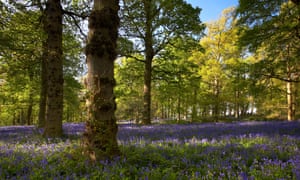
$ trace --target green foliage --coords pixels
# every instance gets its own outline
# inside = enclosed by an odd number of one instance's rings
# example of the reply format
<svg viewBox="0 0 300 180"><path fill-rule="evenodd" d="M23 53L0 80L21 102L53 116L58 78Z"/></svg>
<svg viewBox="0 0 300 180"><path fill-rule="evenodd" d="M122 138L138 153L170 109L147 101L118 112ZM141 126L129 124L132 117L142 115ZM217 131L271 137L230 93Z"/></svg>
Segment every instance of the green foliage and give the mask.
<svg viewBox="0 0 300 180"><path fill-rule="evenodd" d="M203 115L208 114L208 111L212 111L212 117L216 120L220 120L224 117L228 116L230 117L241 118L246 115L248 108L252 103L248 98L252 96L249 90L247 77L248 69L248 59L244 55L244 51L237 46L238 34L238 28L232 15L234 11L234 8L229 8L224 10L222 15L218 21L212 22L207 24L207 34L200 42L201 46L205 49L204 53L194 52L190 59L192 61L198 64L199 68L197 72L201 78L199 85L199 88L201 92L199 105L202 110ZM207 108L208 105L211 108Z"/></svg>
<svg viewBox="0 0 300 180"><path fill-rule="evenodd" d="M154 103L158 106L154 107L156 117L160 117L164 119L177 119L178 122L183 119L187 120L187 109L195 105L195 102L189 102L191 96L197 100L194 93L198 88L200 77L197 73L198 66L195 62L188 60L193 51L201 50L201 48L197 41L188 37L183 37L181 38L175 38L169 41L171 45L166 46L165 51L161 54L160 58L155 59L155 62L153 66L154 98L153 99ZM170 115L175 114L177 115Z"/></svg>
<svg viewBox="0 0 300 180"><path fill-rule="evenodd" d="M196 121L231 121L235 119L252 119L263 118L275 119L277 118L284 119L286 114L284 105L285 101L284 87L282 83L275 79L271 79L266 75L274 73L278 76L286 73L286 67L282 65L283 61L271 57L272 51L268 52L266 47L261 49L255 53L250 53L249 49L244 47L239 47L240 27L236 19L234 19L235 8L227 8L223 13L219 20L206 24L207 27L206 36L201 39L200 43L196 40L187 35L178 37L169 38L168 42L162 51L158 55L154 57L152 72L153 72L152 81L153 90L152 95L152 113L153 117L160 119L176 120L178 124L181 120ZM118 101L119 107L118 112L120 119L138 119L135 113L140 114L141 110L137 107L142 107L142 94L136 91L142 91L142 63L133 60L144 61L141 55L132 55L131 63L126 66L120 62L120 67L124 66L124 70L116 72L116 76L125 78L119 78L120 88L117 88L118 95L123 97L117 98L127 101ZM140 47L123 39L121 44L126 44L124 52L133 53L136 48ZM134 104L138 104L135 108L131 108L130 112L124 109L128 106L134 107ZM129 86L126 94L124 90L123 82ZM128 6L133 5L135 1L126 1ZM291 69L294 74L298 66ZM128 22L132 25L137 22ZM293 64L295 59L290 59ZM140 35L136 31L135 35ZM261 76L264 72L266 76ZM140 33L144 32L141 28ZM141 4L135 4L137 7ZM272 45L272 42L267 43Z"/></svg>
<svg viewBox="0 0 300 180"><path fill-rule="evenodd" d="M144 100L143 105L144 109L143 116L143 123L147 124L150 123L151 112L149 112L151 108L151 98L153 94L151 91L151 83L153 79L152 72L156 60L163 56L165 50L167 52L167 46L171 46L174 39L182 39L182 41L189 39L199 39L203 34L204 27L199 18L200 8L194 8L189 4L184 1L180 0L171 1L163 0L145 1L141 2L137 0L125 0L120 4L122 4L120 13L121 19L120 36L132 41L133 47L131 50L135 50L130 54L121 54L128 57L135 53L145 56L136 60L145 62L144 73L145 73L144 80L145 91L144 92ZM182 43L181 47L187 48ZM157 110L151 110L154 112Z"/></svg>
<svg viewBox="0 0 300 180"><path fill-rule="evenodd" d="M0 117L0 125L25 124L31 124L37 122L38 107L40 86L40 78L42 55L42 43L45 37L41 28L41 21L40 23L41 14L39 11L31 10L18 11L13 13L9 13L8 9L1 9L1 22L5 25L0 28L0 34L5 36L5 42L10 42L2 46L0 44L0 60L1 64L0 69L1 86L0 91L1 91L0 102L1 106ZM63 44L64 52L64 65L65 87L65 101L66 109L65 116L69 121L70 111L75 112L71 119L79 119L79 114L80 104L78 94L81 87L75 77L79 76L83 69L82 61L81 46L72 29L66 27L64 30Z"/></svg>
<svg viewBox="0 0 300 180"><path fill-rule="evenodd" d="M256 0L252 1L246 0L240 0L237 10L239 17L239 24L248 26L246 29L245 33L242 37L242 44L246 45L250 45L251 49L256 48L266 41L275 36L277 36L273 33L285 32L280 34L284 36L288 34L293 33L299 29L297 22L297 17L299 13L299 8L291 2L284 0L270 0L262 1ZM283 9L288 3L289 5L288 9ZM295 34L294 35L288 38L295 38ZM282 21L282 18L286 18L286 21ZM282 23L287 24L282 26Z"/></svg>
<svg viewBox="0 0 300 180"><path fill-rule="evenodd" d="M269 87L278 87L283 93L279 93L278 97L286 96L286 100L282 99L274 108L286 109L287 119L291 120L295 119L295 113L297 108L294 104L298 96L296 92L297 87L295 82L299 82L299 64L298 60L300 50L299 39L300 38L299 33L300 28L299 23L299 16L300 12L299 3L295 1L276 0L276 1L254 1L241 0L237 12L239 16L239 24L243 26L240 39L240 46L247 46L255 55L256 60L252 65L251 76L255 77L257 81L264 82ZM285 100L287 103L286 107L283 106ZM278 118L278 114L274 116Z"/></svg>
<svg viewBox="0 0 300 180"><path fill-rule="evenodd" d="M298 71L297 67L292 68L291 72L287 72L287 63L291 66L297 66L297 58L299 54L299 43L295 43L299 40L299 22L298 17L300 13L299 5L298 7L293 3L289 1L279 0L273 1L255 2L253 6L253 1L241 0L237 12L240 17L238 23L247 27L242 31L241 36L239 41L241 46L248 46L250 50L258 54L258 58L262 60L261 63L265 63L258 69L263 71L261 74L280 79L285 79L286 73L297 73Z"/></svg>
<svg viewBox="0 0 300 180"><path fill-rule="evenodd" d="M143 76L143 63L137 62L132 58L121 58L116 62L115 69L115 76L117 83L115 90L116 97L117 97L116 101L118 105L117 107L116 114L117 118L121 120L127 119L128 120L134 120L139 121L141 117L142 109L142 98Z"/></svg>
<svg viewBox="0 0 300 180"><path fill-rule="evenodd" d="M145 42L146 25L145 23L147 18L152 22L152 26L147 28L151 30L154 53L156 55L168 45L172 39L183 37L197 38L198 39L203 35L204 25L200 22L199 16L201 9L197 8L194 8L189 4L181 0L172 1L164 0L159 0L151 1L150 17L147 17L146 16L146 11L140 1L134 0L124 0L122 5L120 14L121 16L121 25L120 29L121 37L124 37L126 39L134 38L133 44L136 51L141 52L145 48L145 44L150 42Z"/></svg>

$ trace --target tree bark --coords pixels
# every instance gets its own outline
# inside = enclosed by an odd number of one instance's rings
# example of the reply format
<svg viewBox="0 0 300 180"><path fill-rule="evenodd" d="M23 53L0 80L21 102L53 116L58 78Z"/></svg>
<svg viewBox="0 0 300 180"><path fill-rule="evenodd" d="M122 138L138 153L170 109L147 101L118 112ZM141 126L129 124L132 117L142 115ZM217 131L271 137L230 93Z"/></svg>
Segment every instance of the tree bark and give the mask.
<svg viewBox="0 0 300 180"><path fill-rule="evenodd" d="M62 48L62 8L59 0L48 0L46 4L46 8L45 12L46 14L46 20L47 46L47 63L48 67L47 80L48 84L47 95L47 108L45 126L44 137L58 137L62 136L62 128L63 106L63 71Z"/></svg>
<svg viewBox="0 0 300 180"><path fill-rule="evenodd" d="M287 114L288 121L292 121L295 120L295 105L294 98L293 83L291 82L287 82L286 87L287 87L286 91L287 89L287 102L288 112L288 116Z"/></svg>
<svg viewBox="0 0 300 180"><path fill-rule="evenodd" d="M33 95L32 88L30 88L28 103L27 112L27 119L26 117L27 121L27 125L31 125L32 123L32 118L33 104Z"/></svg>
<svg viewBox="0 0 300 180"><path fill-rule="evenodd" d="M295 111L296 113L295 98L296 93L295 95L294 87L296 88L293 83L292 80L294 80L293 75L293 69L295 68L293 64L291 64L290 59L290 47L288 44L286 51L287 55L288 55L286 59L287 59L286 66L287 64L287 77L288 81L286 83L287 102L287 115L288 121L292 121L295 120L295 115L296 117Z"/></svg>
<svg viewBox="0 0 300 180"><path fill-rule="evenodd" d="M38 123L38 127L44 127L45 125L46 111L47 93L47 64L46 66L47 60L47 48L46 43L43 43L43 53L41 61L41 88L40 93L39 108ZM45 31L47 30L45 29L44 29Z"/></svg>
<svg viewBox="0 0 300 180"><path fill-rule="evenodd" d="M240 117L240 101L239 103L240 99L240 93L238 89L236 90L235 91L235 98L234 111L235 119L239 119Z"/></svg>
<svg viewBox="0 0 300 180"><path fill-rule="evenodd" d="M181 120L181 93L178 93L177 108L177 122L178 124Z"/></svg>
<svg viewBox="0 0 300 180"><path fill-rule="evenodd" d="M215 103L213 107L213 117L215 122L218 122L220 113L220 96L219 98L220 94L220 83L218 79L215 79L214 82L214 96L215 100L214 104Z"/></svg>
<svg viewBox="0 0 300 180"><path fill-rule="evenodd" d="M146 57L145 67L144 78L144 83L143 100L143 116L142 123L145 124L151 124L151 85L152 67L152 58Z"/></svg>
<svg viewBox="0 0 300 180"><path fill-rule="evenodd" d="M115 85L114 72L114 61L117 55L116 51L118 34L119 20L118 14L119 6L119 0L94 0L94 7L89 18L89 29L88 40L86 48L86 53L88 69L87 81L86 84L88 92L87 104L88 114L83 140L84 154L89 157L92 162L100 159L107 159L120 154L117 142L117 134L118 128L115 115L116 105L113 89Z"/></svg>
<svg viewBox="0 0 300 180"><path fill-rule="evenodd" d="M144 93L143 105L144 109L143 110L143 118L142 123L145 124L151 124L151 87L152 67L152 63L154 55L153 43L152 34L152 24L151 5L151 1L149 0L145 0L143 1L145 10L144 11L146 14L146 29L144 41L145 41L145 62L144 83L144 88L143 95Z"/></svg>

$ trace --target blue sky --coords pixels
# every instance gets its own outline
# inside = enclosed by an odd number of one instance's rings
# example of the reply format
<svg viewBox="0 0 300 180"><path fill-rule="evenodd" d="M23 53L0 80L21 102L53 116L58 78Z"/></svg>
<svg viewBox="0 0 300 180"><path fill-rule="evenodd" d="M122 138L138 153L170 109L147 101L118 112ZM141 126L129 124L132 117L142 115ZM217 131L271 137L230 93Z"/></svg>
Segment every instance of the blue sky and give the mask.
<svg viewBox="0 0 300 180"><path fill-rule="evenodd" d="M220 17L222 10L229 7L236 6L238 5L238 0L187 0L185 1L191 4L195 7L196 6L200 7L202 10L200 15L201 21L206 22L214 20L216 20Z"/></svg>

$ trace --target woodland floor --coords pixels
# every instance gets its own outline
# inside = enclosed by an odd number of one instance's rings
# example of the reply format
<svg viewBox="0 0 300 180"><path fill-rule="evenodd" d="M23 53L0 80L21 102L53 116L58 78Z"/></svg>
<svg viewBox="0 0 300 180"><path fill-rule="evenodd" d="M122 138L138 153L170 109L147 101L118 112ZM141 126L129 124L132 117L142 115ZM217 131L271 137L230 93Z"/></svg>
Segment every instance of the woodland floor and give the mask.
<svg viewBox="0 0 300 180"><path fill-rule="evenodd" d="M119 124L118 140L120 149L123 155L111 161L101 161L91 164L81 155L80 139L84 128L84 124L68 123L64 124L65 137L58 139L46 139L41 136L42 129L38 129L33 126L14 126L0 127L0 179L129 179L164 179L168 180L179 179L240 179L244 180L251 179L300 179L300 121L291 122L274 121L270 122L250 122L194 124L176 125L175 124L142 126L130 124Z"/></svg>

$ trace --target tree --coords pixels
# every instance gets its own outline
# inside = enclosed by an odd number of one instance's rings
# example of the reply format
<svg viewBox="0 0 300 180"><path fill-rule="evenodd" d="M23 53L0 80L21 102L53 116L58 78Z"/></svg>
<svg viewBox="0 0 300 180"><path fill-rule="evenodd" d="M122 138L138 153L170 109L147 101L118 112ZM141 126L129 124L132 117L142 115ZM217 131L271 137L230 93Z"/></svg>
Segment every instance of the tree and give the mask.
<svg viewBox="0 0 300 180"><path fill-rule="evenodd" d="M44 29L46 32L47 37L46 42L43 46L44 50L43 53L43 57L46 61L42 60L42 76L41 74L42 80L46 79L46 83L42 81L41 93L40 110L40 125L43 125L42 121L44 112L46 111L45 125L45 129L44 136L57 137L62 136L63 105L63 101L64 78L63 59L68 60L69 56L63 56L63 27L62 23L63 19L63 14L68 12L63 10L61 4L60 0L49 0L46 4L46 8L44 12L44 17L43 21ZM44 105L45 99L47 104L45 109ZM67 51L71 52L72 50ZM46 78L44 77L46 74Z"/></svg>
<svg viewBox="0 0 300 180"><path fill-rule="evenodd" d="M37 117L37 111L41 112L41 108L36 103L45 96L38 95L41 89L39 84L47 82L43 77L47 78L46 74L42 71L46 69L41 67L43 62L46 62L44 50L46 50L46 41L45 33L42 27L42 13L40 9L44 10L44 3L37 6L41 8L36 10L36 5L22 1L20 4L10 4L8 9L1 9L1 22L3 25L0 30L0 34L4 35L5 46L1 47L1 67L0 65L2 82L1 87L1 102L2 110L0 115L7 125L18 123L19 119L22 119L22 124L32 124L41 121L36 121ZM80 62L82 58L80 52L82 51L81 44L76 36L76 31L70 26L67 20L63 35L63 58L64 68L63 72L65 80L64 83L64 104L66 108L64 111L64 119L70 119L68 115L72 111L79 112L71 114L77 116L76 119L80 116L79 105L78 93L80 86L76 78L82 70L80 67ZM41 117L45 118L45 114ZM43 125L39 127L45 127Z"/></svg>
<svg viewBox="0 0 300 180"><path fill-rule="evenodd" d="M47 44L46 39L43 40L42 49L42 54L40 66L41 69L40 74L41 79L40 90L39 110L38 121L38 127L42 128L45 127L46 118L47 102L48 92L47 94L48 88L48 84L47 73L48 75L47 66L47 60L48 54L47 56L48 51L47 48ZM46 12L43 7L42 4L39 3L40 10L42 14L41 16L42 18L42 25L44 33L47 32L47 23L45 18L46 16Z"/></svg>
<svg viewBox="0 0 300 180"><path fill-rule="evenodd" d="M298 59L300 50L300 19L299 21L300 10L299 1L295 0L291 1L283 0L277 0L273 1L269 0L265 1L254 0L256 1L240 0L240 3L237 12L239 16L239 24L244 25L244 27L240 41L241 46L247 46L251 51L259 54L260 60L256 64L256 73L262 77L272 79L277 79L286 83L287 109L287 120L294 120L296 112L295 105L295 101L297 92L295 83L299 82L300 72Z"/></svg>
<svg viewBox="0 0 300 180"><path fill-rule="evenodd" d="M41 80L40 94L39 107L38 123L38 127L45 127L46 117L47 98L48 83L47 82L47 66L46 62L47 56L46 44L44 40L42 51L43 50L42 54L41 63L41 74L40 72Z"/></svg>
<svg viewBox="0 0 300 180"><path fill-rule="evenodd" d="M182 0L175 0L171 1L167 0L145 0L141 1L137 0L123 0L123 5L121 11L122 17L121 28L122 36L134 41L135 51L144 55L144 59L139 59L137 60L144 63L144 79L143 102L144 106L143 119L144 124L151 124L151 89L152 67L153 61L168 44L170 44L170 40L176 37L180 37L184 35L188 35L195 38L200 36L204 27L199 18L200 8L194 8L189 4Z"/></svg>
<svg viewBox="0 0 300 180"><path fill-rule="evenodd" d="M88 40L86 48L86 53L88 69L86 84L88 92L87 106L88 110L88 114L85 131L83 137L84 152L93 162L97 159L104 159L119 155L119 151L116 137L118 128L116 122L115 114L116 106L114 93L113 89L115 85L114 72L114 63L117 53L117 44L119 21L118 13L119 7L119 0L110 1L112 0L94 0L94 6L89 19L89 29Z"/></svg>
<svg viewBox="0 0 300 180"><path fill-rule="evenodd" d="M154 86L153 91L154 97L153 95L154 109L154 115L163 119L176 119L177 121L190 119L190 108L194 109L194 115L195 113L195 106L197 99L197 94L199 82L200 78L197 73L198 65L194 62L189 60L189 58L192 54L193 51L202 51L201 47L198 42L194 39L188 36L183 36L179 38L174 38L170 40L170 44L165 47L163 52L161 52L159 58L157 58L153 65L153 82ZM193 97L193 101L191 101L191 96ZM191 118L195 119L195 116Z"/></svg>
<svg viewBox="0 0 300 180"><path fill-rule="evenodd" d="M44 136L47 137L61 137L63 132L62 129L63 105L63 74L62 41L62 9L61 5L60 0L48 0L46 4L45 15L45 28L47 36L46 43L46 47L47 53L46 57L47 71L47 109L46 114Z"/></svg>
<svg viewBox="0 0 300 180"><path fill-rule="evenodd" d="M82 70L77 68L80 63L77 58L80 57L81 51L81 45L77 43L79 38L84 39L85 35L82 31L80 25L81 20L86 18L89 10L89 3L83 2L70 2L72 1L66 2L62 1L63 5L65 8L61 10L63 14L64 22L68 25L64 26L63 35L63 53L64 71L69 69L77 71L77 73L71 72L63 72L63 76L68 76L67 80L73 81L75 76L79 75ZM47 104L48 90L48 83L47 76L48 72L47 57L48 50L47 49L47 42L45 41L43 45L43 49L41 63L41 86L39 108L39 119L38 123L39 127L44 127L45 123L46 115ZM37 6L42 13L41 19L43 24L42 25L46 33L48 31L45 17L47 17L44 5L41 1L31 1L31 6ZM25 2L25 4L30 4L30 2ZM63 93L68 97L69 94ZM68 91L68 93L74 93L72 90L72 92ZM78 84L74 86L78 86ZM72 63L69 62L72 61Z"/></svg>
<svg viewBox="0 0 300 180"><path fill-rule="evenodd" d="M35 75L39 73L40 49L41 41L41 32L38 27L38 21L40 14L32 10L29 10L25 13L12 11L10 14L7 9L0 11L4 20L2 28L0 31L8 42L5 47L1 49L1 69L2 77L4 82L1 86L1 91L7 91L1 93L5 94L1 102L3 115L6 113L11 112L9 116L2 117L11 122L7 124L17 123L22 124L32 124L34 121L34 112L36 111L35 102L39 88L35 87L38 83L38 77Z"/></svg>
<svg viewBox="0 0 300 180"><path fill-rule="evenodd" d="M82 76L83 70L84 70L83 66L83 62L84 58L82 50L83 46L81 42L76 35L76 29L68 23L67 26L64 26L63 41L63 63L64 69L63 67L64 81L64 115L63 120L68 121L66 122L82 121L82 113L83 115L82 107L85 103L82 102L82 93L83 85L78 81L78 77Z"/></svg>
<svg viewBox="0 0 300 180"><path fill-rule="evenodd" d="M115 76L116 76L117 85L115 93L117 98L116 100L118 105L118 108L116 112L117 119L128 120L135 120L138 124L141 119L142 115L142 108L143 104L142 100L143 94L142 95L143 81L143 67L141 63L137 63L133 58L120 58L116 64Z"/></svg>
<svg viewBox="0 0 300 180"><path fill-rule="evenodd" d="M63 103L63 74L62 51L62 8L59 0L49 0L46 4L45 16L44 23L44 29L47 35L46 42L43 46L46 50L46 56L43 57L46 59L47 69L46 77L47 81L47 107L45 123L44 137L60 137L62 134L62 125Z"/></svg>
<svg viewBox="0 0 300 180"><path fill-rule="evenodd" d="M238 29L236 22L233 18L233 14L236 9L232 7L224 10L221 16L217 21L208 23L207 26L206 36L200 40L200 44L206 50L203 52L194 52L190 60L198 64L198 73L201 78L199 89L199 96L202 97L199 103L202 105L202 109L208 114L212 116L215 121L220 120L220 117L232 116L234 112L235 118L240 118L240 115L244 115L248 109L249 103L248 98L250 95L247 88L247 67L248 67L244 50L237 46L238 34Z"/></svg>

